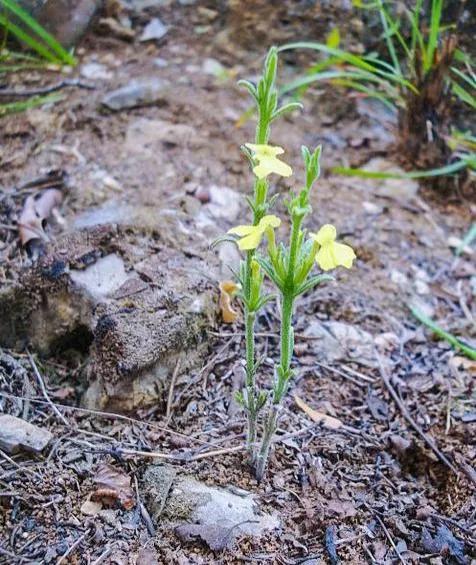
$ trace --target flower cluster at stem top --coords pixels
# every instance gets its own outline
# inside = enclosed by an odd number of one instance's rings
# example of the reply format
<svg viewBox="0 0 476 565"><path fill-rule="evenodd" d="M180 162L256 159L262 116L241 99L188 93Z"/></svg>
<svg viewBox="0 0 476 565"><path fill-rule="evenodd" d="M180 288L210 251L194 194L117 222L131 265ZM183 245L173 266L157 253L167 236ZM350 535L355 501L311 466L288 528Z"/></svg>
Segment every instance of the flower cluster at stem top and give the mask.
<svg viewBox="0 0 476 565"><path fill-rule="evenodd" d="M337 234L336 228L329 223L320 228L318 232L309 234L310 242L310 254L313 259L323 271L328 271L340 266L350 269L356 257L355 253L350 246L336 242ZM262 239L266 234L268 241L269 253L272 260L276 250L274 239L274 230L280 226L282 220L274 215L264 215L256 225L241 225L230 229L227 233L238 236L237 243L240 250L247 251L257 249ZM278 146L264 145L257 145L249 143L245 145L251 151L254 162L253 171L258 179L263 179L273 172L287 178L292 174L292 168L276 157L284 153L284 149ZM290 206L291 216L296 215L304 216L309 209L307 201L309 190L304 189L301 197L294 198ZM303 201L304 207L300 209L299 203Z"/></svg>

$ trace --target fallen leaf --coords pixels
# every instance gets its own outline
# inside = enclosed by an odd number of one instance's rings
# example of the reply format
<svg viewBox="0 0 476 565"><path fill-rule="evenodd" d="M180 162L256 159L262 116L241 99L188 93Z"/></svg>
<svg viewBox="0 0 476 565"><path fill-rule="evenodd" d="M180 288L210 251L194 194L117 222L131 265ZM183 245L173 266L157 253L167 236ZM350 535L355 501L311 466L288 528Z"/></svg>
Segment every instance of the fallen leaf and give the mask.
<svg viewBox="0 0 476 565"><path fill-rule="evenodd" d="M47 221L58 207L61 203L63 196L61 191L57 189L48 189L43 192L36 195L29 196L25 201L19 220L19 234L22 245L25 246L33 240L47 241L47 236L45 230Z"/></svg>
<svg viewBox="0 0 476 565"><path fill-rule="evenodd" d="M464 554L464 543L454 537L453 534L446 525L440 525L434 537L426 528L422 528L421 542L424 549L430 553L438 553L446 557L450 556L454 558L456 562L463 565L469 563Z"/></svg>
<svg viewBox="0 0 476 565"><path fill-rule="evenodd" d="M222 551L230 547L235 536L236 528L230 527L224 527L217 524L215 525L203 524L185 524L176 527L175 530L176 535L183 541L189 542L194 541L198 538L205 542L209 548L215 551Z"/></svg>
<svg viewBox="0 0 476 565"><path fill-rule="evenodd" d="M87 516L94 516L98 514L102 509L102 506L100 502L95 502L89 499L88 498L81 506L81 513Z"/></svg>
<svg viewBox="0 0 476 565"><path fill-rule="evenodd" d="M385 421L388 419L388 415L389 409L388 404L369 389L367 397L367 403L370 411L372 415L376 420L381 421Z"/></svg>
<svg viewBox="0 0 476 565"><path fill-rule="evenodd" d="M357 514L357 510L354 505L351 501L345 501L338 499L330 499L327 504L327 510L343 518L349 518L354 516Z"/></svg>
<svg viewBox="0 0 476 565"><path fill-rule="evenodd" d="M230 324L234 322L238 318L238 313L232 307L231 303L231 299L238 289L238 285L232 281L226 280L219 283L220 294L219 305L221 310L222 318L224 322Z"/></svg>
<svg viewBox="0 0 476 565"><path fill-rule="evenodd" d="M314 422L321 423L326 427L332 429L338 429L342 427L343 423L338 419L333 417L317 411L313 409L309 406L299 397L295 394L294 399L298 407L306 413Z"/></svg>
<svg viewBox="0 0 476 565"><path fill-rule="evenodd" d="M129 510L135 506L135 496L131 486L131 478L123 472L108 464L101 464L98 469L93 479L94 482L97 486L96 490L91 494L91 500L96 501L102 501L106 503L113 504L117 501L124 509Z"/></svg>
<svg viewBox="0 0 476 565"><path fill-rule="evenodd" d="M157 554L153 547L144 547L139 550L136 560L136 565L159 565Z"/></svg>

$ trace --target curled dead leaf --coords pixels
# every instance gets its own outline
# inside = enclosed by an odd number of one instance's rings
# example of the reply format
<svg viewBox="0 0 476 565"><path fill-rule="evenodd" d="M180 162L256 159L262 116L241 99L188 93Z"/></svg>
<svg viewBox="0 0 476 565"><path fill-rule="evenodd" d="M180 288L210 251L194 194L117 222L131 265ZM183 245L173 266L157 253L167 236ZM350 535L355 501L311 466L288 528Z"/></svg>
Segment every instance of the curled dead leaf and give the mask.
<svg viewBox="0 0 476 565"><path fill-rule="evenodd" d="M135 496L131 486L131 481L130 477L120 470L108 464L101 464L97 470L96 474L93 480L97 487L95 491L91 495L91 501L100 501L111 504L118 502L124 509L129 510L135 506Z"/></svg>
<svg viewBox="0 0 476 565"><path fill-rule="evenodd" d="M301 398L294 394L294 399L298 407L306 413L313 421L317 423L322 423L326 427L332 429L338 429L342 427L343 423L338 419L315 410L306 404Z"/></svg>
<svg viewBox="0 0 476 565"><path fill-rule="evenodd" d="M29 196L25 201L19 220L19 234L22 245L25 246L33 240L48 241L45 229L47 221L62 202L63 196L62 192L57 189L48 189L38 194Z"/></svg>
<svg viewBox="0 0 476 565"><path fill-rule="evenodd" d="M221 310L222 318L225 323L231 324L236 320L238 316L238 312L233 309L231 303L232 298L238 289L238 285L232 281L227 280L220 282L219 286L220 292L219 305Z"/></svg>

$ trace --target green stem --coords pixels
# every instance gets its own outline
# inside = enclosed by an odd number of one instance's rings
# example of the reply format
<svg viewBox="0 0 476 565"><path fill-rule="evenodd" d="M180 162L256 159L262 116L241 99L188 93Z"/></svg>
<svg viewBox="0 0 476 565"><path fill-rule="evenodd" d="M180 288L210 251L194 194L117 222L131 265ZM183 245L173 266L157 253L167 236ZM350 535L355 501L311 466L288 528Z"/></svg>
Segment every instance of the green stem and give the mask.
<svg viewBox="0 0 476 565"><path fill-rule="evenodd" d="M265 472L272 442L278 423L282 400L286 392L289 379L291 375L290 371L294 340L293 335L292 320L294 305L294 298L295 290L294 286L296 261L299 249L300 229L302 218L295 217L292 224L291 239L286 282L282 295L282 305L280 339L280 363L276 370L272 404L266 417L261 445L256 460L255 470L258 481L262 480Z"/></svg>

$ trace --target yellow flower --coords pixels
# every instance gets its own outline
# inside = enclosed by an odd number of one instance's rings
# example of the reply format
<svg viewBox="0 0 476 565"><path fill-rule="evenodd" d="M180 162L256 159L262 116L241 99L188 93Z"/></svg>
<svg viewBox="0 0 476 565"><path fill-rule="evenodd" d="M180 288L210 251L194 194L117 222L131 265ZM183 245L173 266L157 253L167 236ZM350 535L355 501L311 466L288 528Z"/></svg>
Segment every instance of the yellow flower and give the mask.
<svg viewBox="0 0 476 565"><path fill-rule="evenodd" d="M238 226L229 230L228 233L240 236L240 238L237 243L240 250L249 250L256 249L267 229L273 229L279 227L281 220L277 217L273 215L265 215L256 226L250 225L244 225Z"/></svg>
<svg viewBox="0 0 476 565"><path fill-rule="evenodd" d="M338 266L343 266L349 269L352 267L353 260L356 259L356 255L350 246L334 242L337 236L336 229L333 225L327 224L319 229L318 234L310 234L311 239L318 243L320 247L317 253L316 258L317 263L324 272L335 268Z"/></svg>
<svg viewBox="0 0 476 565"><path fill-rule="evenodd" d="M259 179L263 179L273 172L284 177L288 177L292 175L292 170L290 166L277 158L277 155L284 154L284 148L267 145L266 144L258 145L247 143L246 147L250 149L253 153L254 158L258 161L258 165L253 167L253 171L258 178Z"/></svg>

